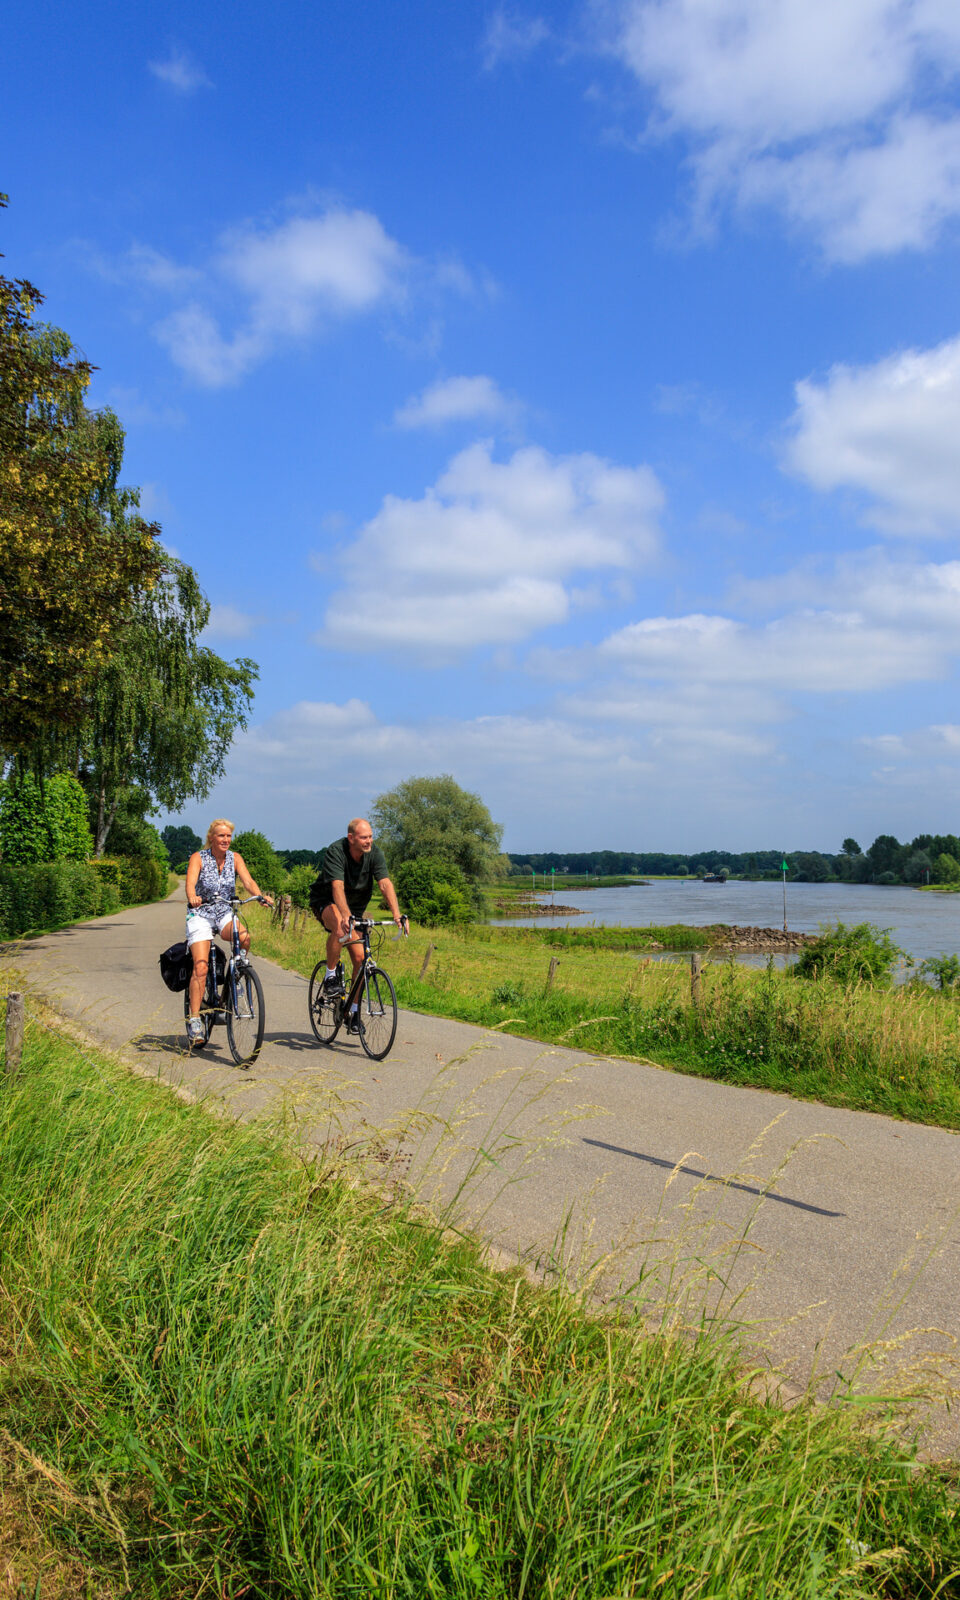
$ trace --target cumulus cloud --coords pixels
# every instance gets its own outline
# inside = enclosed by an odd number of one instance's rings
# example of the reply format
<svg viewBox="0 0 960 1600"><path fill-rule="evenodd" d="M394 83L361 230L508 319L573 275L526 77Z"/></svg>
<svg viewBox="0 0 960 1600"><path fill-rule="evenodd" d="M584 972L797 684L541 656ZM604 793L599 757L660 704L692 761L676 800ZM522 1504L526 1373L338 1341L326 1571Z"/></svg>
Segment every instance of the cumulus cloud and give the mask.
<svg viewBox="0 0 960 1600"><path fill-rule="evenodd" d="M873 524L890 532L912 534L945 533L960 525L960 337L928 350L907 350L865 367L834 366L823 381L805 380L796 386L797 405L786 457L786 465L819 490L851 488L869 495L873 502L867 517Z"/></svg>
<svg viewBox="0 0 960 1600"><path fill-rule="evenodd" d="M726 617L694 614L676 618L656 617L631 624L605 641L601 652L636 673L675 680L705 679L714 683L765 685L773 689L827 693L874 690L905 683L926 681L944 675L951 652L948 642L923 628L885 627L854 610L843 612L812 612L776 619L757 628Z"/></svg>
<svg viewBox="0 0 960 1600"><path fill-rule="evenodd" d="M211 81L202 67L189 53L181 49L172 49L165 59L148 62L149 69L157 79L176 92L182 94L190 94L203 87L211 87Z"/></svg>
<svg viewBox="0 0 960 1600"><path fill-rule="evenodd" d="M400 294L409 258L372 213L333 208L319 215L293 216L277 226L234 230L223 236L219 249L199 284L202 292L176 308L156 327L157 336L174 361L202 386L217 387L236 382L284 341L308 338L327 322L362 314ZM220 317L209 308L209 299L222 299L225 291L238 297L243 310L233 332L222 332ZM183 286L197 287L198 275L193 273ZM155 262L151 263L154 279L159 272Z"/></svg>
<svg viewBox="0 0 960 1600"><path fill-rule="evenodd" d="M881 252L929 246L945 222L960 213L960 120L952 94L960 68L960 9L937 0L711 0L614 0L609 46L654 98L651 134L680 134L692 140L697 207L706 218L727 198L740 205L773 204L816 235L825 253L834 260L856 261Z"/></svg>
<svg viewBox="0 0 960 1600"><path fill-rule="evenodd" d="M243 612L231 604L212 604L206 630L212 637L233 641L241 640L249 637L261 623L263 618Z"/></svg>
<svg viewBox="0 0 960 1600"><path fill-rule="evenodd" d="M407 429L440 427L450 422L463 420L508 421L516 417L520 408L517 402L504 395L492 378L483 374L473 377L459 376L437 381L409 400L395 412L394 421L397 426Z"/></svg>
<svg viewBox="0 0 960 1600"><path fill-rule="evenodd" d="M344 554L345 587L331 599L319 641L336 648L370 648L380 644L450 652L487 644L511 644L567 617L571 601L568 583L577 574L617 573L649 563L658 545L657 518L664 496L654 473L645 466L625 468L588 454L557 458L534 446L516 451L506 463L493 460L491 443L481 441L458 454L435 485L419 501L390 496Z"/></svg>

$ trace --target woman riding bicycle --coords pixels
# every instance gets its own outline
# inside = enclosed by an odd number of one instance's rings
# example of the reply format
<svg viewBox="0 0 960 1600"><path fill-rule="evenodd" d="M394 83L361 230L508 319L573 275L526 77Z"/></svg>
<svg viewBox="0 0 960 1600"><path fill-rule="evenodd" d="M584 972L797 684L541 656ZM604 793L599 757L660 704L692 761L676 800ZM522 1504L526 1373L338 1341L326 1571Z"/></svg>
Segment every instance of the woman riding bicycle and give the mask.
<svg viewBox="0 0 960 1600"><path fill-rule="evenodd" d="M270 897L263 895L252 878L241 856L229 848L235 827L231 821L221 818L211 823L207 833L206 848L191 854L186 877L186 896L189 909L186 921L186 941L193 959L189 993L188 1042L205 1040L205 1033L199 1012L206 984L212 938L215 933L228 940L234 915L231 904L237 878L249 894L257 896L269 906L273 903ZM241 927L239 937L243 955L249 953L250 933Z"/></svg>

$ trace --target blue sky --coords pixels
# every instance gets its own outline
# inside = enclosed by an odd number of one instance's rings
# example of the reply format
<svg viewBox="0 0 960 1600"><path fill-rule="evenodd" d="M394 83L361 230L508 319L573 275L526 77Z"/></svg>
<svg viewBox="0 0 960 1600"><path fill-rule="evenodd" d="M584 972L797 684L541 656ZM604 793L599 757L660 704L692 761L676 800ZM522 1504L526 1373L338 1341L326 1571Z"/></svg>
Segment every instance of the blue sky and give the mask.
<svg viewBox="0 0 960 1600"><path fill-rule="evenodd" d="M196 568L214 606L210 644L261 665L254 719L227 755L227 776L186 821L223 813L289 847L321 845L380 791L413 774L447 772L485 798L511 849L819 848L960 827L960 558L960 10L953 0L574 0L545 7L444 3L134 7L66 1L8 19L2 229L6 273L31 278L47 295L46 311L97 365L93 402L113 404L127 428L127 474L173 549Z"/></svg>

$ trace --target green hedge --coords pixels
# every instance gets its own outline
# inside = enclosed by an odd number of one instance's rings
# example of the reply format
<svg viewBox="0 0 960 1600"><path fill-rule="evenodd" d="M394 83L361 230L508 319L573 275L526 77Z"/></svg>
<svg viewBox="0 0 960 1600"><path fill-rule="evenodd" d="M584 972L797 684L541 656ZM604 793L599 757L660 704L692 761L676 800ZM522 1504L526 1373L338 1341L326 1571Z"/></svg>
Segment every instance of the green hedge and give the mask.
<svg viewBox="0 0 960 1600"><path fill-rule="evenodd" d="M105 915L127 905L163 898L167 888L167 874L155 860L124 857L79 862L62 860L27 866L0 865L0 937L8 938L61 925L79 919Z"/></svg>
<svg viewBox="0 0 960 1600"><path fill-rule="evenodd" d="M17 779L10 779L0 785L0 857L9 865L38 865L63 860L83 863L91 853L92 843L87 822L87 798L82 787L75 777L63 773L48 777L42 787L33 775L26 774Z"/></svg>

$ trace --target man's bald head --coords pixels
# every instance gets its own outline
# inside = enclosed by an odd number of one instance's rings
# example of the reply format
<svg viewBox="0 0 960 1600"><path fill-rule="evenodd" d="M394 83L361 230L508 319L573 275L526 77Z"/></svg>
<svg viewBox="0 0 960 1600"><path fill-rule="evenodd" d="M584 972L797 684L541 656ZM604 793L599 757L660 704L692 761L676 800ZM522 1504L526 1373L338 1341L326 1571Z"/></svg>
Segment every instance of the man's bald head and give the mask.
<svg viewBox="0 0 960 1600"><path fill-rule="evenodd" d="M350 820L347 836L349 849L353 859L358 861L372 849L373 837L371 826L367 819L360 817Z"/></svg>

